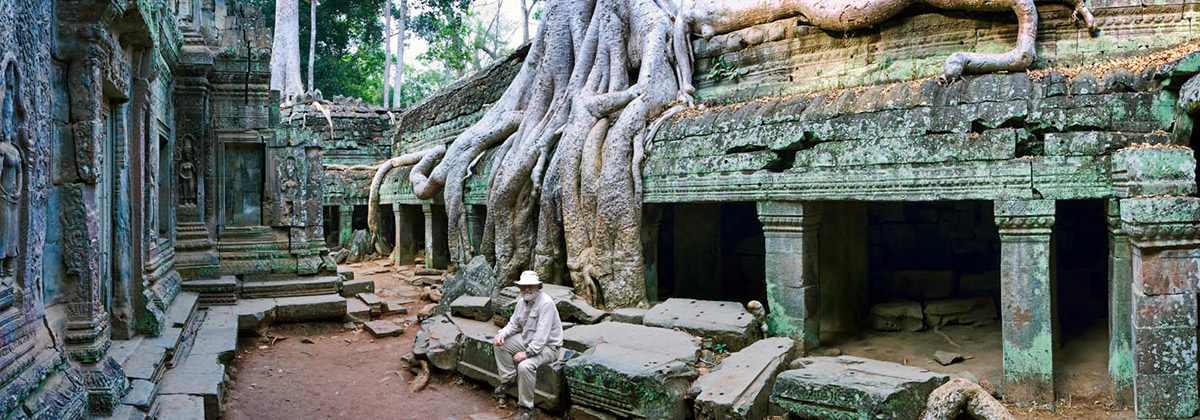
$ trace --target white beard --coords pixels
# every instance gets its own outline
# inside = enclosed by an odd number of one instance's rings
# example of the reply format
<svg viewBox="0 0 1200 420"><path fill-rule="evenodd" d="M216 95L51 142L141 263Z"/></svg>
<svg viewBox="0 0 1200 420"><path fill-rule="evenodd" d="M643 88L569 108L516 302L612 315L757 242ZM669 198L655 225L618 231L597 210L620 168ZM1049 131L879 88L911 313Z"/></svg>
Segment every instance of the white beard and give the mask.
<svg viewBox="0 0 1200 420"><path fill-rule="evenodd" d="M537 295L537 292L530 292L528 293L521 293L522 300L523 298L526 303L532 303L535 299Z"/></svg>

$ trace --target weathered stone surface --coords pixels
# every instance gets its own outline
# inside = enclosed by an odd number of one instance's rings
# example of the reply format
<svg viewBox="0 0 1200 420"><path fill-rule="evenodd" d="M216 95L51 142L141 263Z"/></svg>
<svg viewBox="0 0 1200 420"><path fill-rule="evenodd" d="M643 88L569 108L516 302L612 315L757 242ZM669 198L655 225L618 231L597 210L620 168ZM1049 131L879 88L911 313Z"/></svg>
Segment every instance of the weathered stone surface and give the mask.
<svg viewBox="0 0 1200 420"><path fill-rule="evenodd" d="M454 323L459 326L462 332L461 352L457 371L467 377L484 382L493 387L499 384L499 376L495 361L495 347L492 341L500 328L490 323L461 318L453 318ZM569 399L566 380L563 372L564 364L578 353L565 349L560 349L559 360L553 363L539 367L537 374L537 382L534 399L537 406L545 410L560 411L566 409ZM510 395L516 396L517 389L510 390Z"/></svg>
<svg viewBox="0 0 1200 420"><path fill-rule="evenodd" d="M345 299L347 307L347 315L361 321L365 321L371 319L371 308L361 300L356 297L349 297Z"/></svg>
<svg viewBox="0 0 1200 420"><path fill-rule="evenodd" d="M355 296L370 308L371 316L380 316L382 312L383 299L373 293L360 293Z"/></svg>
<svg viewBox="0 0 1200 420"><path fill-rule="evenodd" d="M392 337L402 335L404 331L403 327L389 320L378 320L374 321L364 322L364 328L376 337L382 338L385 337Z"/></svg>
<svg viewBox="0 0 1200 420"><path fill-rule="evenodd" d="M802 358L803 368L785 371L778 376L770 401L803 418L822 419L915 419L921 414L928 394L949 380L948 376L909 366L849 356L841 356L836 358Z"/></svg>
<svg viewBox="0 0 1200 420"><path fill-rule="evenodd" d="M235 314L235 309L231 307L211 307L208 311L204 320L197 332L189 354L189 358L196 358L207 356L225 363L229 363L233 361L236 346L238 329L238 318Z"/></svg>
<svg viewBox="0 0 1200 420"><path fill-rule="evenodd" d="M159 385L159 402L165 397L175 395L200 397L203 402L204 416L205 420L216 420L221 416L225 390L224 373L192 373L176 372L172 370L167 373Z"/></svg>
<svg viewBox="0 0 1200 420"><path fill-rule="evenodd" d="M896 301L873 305L870 310L871 324L875 330L884 331L908 331L913 332L922 330L924 326L921 304L913 301Z"/></svg>
<svg viewBox="0 0 1200 420"><path fill-rule="evenodd" d="M571 397L573 403L602 409L624 416L642 418L667 419L684 419L687 415L686 393L689 385L698 375L696 369L686 361L661 353L623 347L607 343L600 344L566 363L566 374ZM648 341L652 337L642 337Z"/></svg>
<svg viewBox="0 0 1200 420"><path fill-rule="evenodd" d="M695 419L762 419L768 414L768 399L775 382L775 377L786 368L796 354L795 342L788 338L776 337L761 340L724 359L709 373L699 377L689 390L689 398L695 401Z"/></svg>
<svg viewBox="0 0 1200 420"><path fill-rule="evenodd" d="M401 314L407 314L408 310L405 306L406 305L413 302L409 300L385 299L382 305L382 315Z"/></svg>
<svg viewBox="0 0 1200 420"><path fill-rule="evenodd" d="M602 310L596 309L581 298L573 297L569 299L556 300L556 307L560 315L561 321L574 322L581 324L594 324L601 321L607 317L608 313Z"/></svg>
<svg viewBox="0 0 1200 420"><path fill-rule="evenodd" d="M1113 171L1114 195L1121 198L1144 196L1184 196L1196 194L1197 189L1195 173L1196 161L1191 150L1147 147L1122 149L1113 155Z"/></svg>
<svg viewBox="0 0 1200 420"><path fill-rule="evenodd" d="M621 308L610 312L609 321L635 324L643 324L644 315L648 312L648 309L640 308Z"/></svg>
<svg viewBox="0 0 1200 420"><path fill-rule="evenodd" d="M924 319L927 326L933 328L954 324L973 325L989 325L995 320L998 314L994 300L988 297L969 299L954 299L927 302L924 309Z"/></svg>
<svg viewBox="0 0 1200 420"><path fill-rule="evenodd" d="M569 418L575 420L618 420L619 418L615 415L599 410L579 405L572 405L569 410L568 413Z"/></svg>
<svg viewBox="0 0 1200 420"><path fill-rule="evenodd" d="M717 344L725 344L728 350L737 351L762 337L762 332L756 319L740 303L672 298L657 305L646 313L643 321L646 326L669 328L676 328L701 337L712 338Z"/></svg>
<svg viewBox="0 0 1200 420"><path fill-rule="evenodd" d="M373 293L375 290L375 285L373 280L365 279L359 280L347 280L342 283L341 296L350 297L363 293Z"/></svg>
<svg viewBox="0 0 1200 420"><path fill-rule="evenodd" d="M157 402L159 414L157 418L161 420L195 420L205 418L205 405L204 398L198 396L186 395L163 395L158 398Z"/></svg>
<svg viewBox="0 0 1200 420"><path fill-rule="evenodd" d="M938 350L933 355L933 359L941 365L946 366L963 360L962 354L957 353Z"/></svg>
<svg viewBox="0 0 1200 420"><path fill-rule="evenodd" d="M459 348L462 332L448 315L437 315L422 321L421 328L416 335L413 346L413 356L429 360L430 364L441 370L455 370L460 359Z"/></svg>
<svg viewBox="0 0 1200 420"><path fill-rule="evenodd" d="M151 345L141 345L133 353L121 366L127 377L133 379L152 380L156 379L156 375L159 371L165 361L166 349L164 348Z"/></svg>
<svg viewBox="0 0 1200 420"><path fill-rule="evenodd" d="M236 308L236 312L238 319L238 329L241 331L254 332L264 332L266 328L275 322L277 302L275 298L265 298L261 299L242 299L238 301Z"/></svg>
<svg viewBox="0 0 1200 420"><path fill-rule="evenodd" d="M457 297L450 305L452 315L473 319L479 321L486 321L491 319L493 313L492 308L492 299L488 297L462 295L464 296Z"/></svg>
<svg viewBox="0 0 1200 420"><path fill-rule="evenodd" d="M496 295L499 283L486 259L482 256L476 256L464 266L459 268L455 275L447 278L440 290L441 294L438 307L438 313L447 313L451 310L450 304L463 295L475 296L492 297Z"/></svg>
<svg viewBox="0 0 1200 420"><path fill-rule="evenodd" d="M112 414L98 419L101 420L143 420L147 418L146 414L140 409L126 403L123 403L114 408ZM24 419L23 413L18 413L13 419Z"/></svg>
<svg viewBox="0 0 1200 420"><path fill-rule="evenodd" d="M580 352L584 352L593 347L602 343L609 343L620 347L667 355L671 358L694 362L698 358L700 341L691 335L681 331L639 325L611 322L603 322L598 324L577 326L564 331L564 347Z"/></svg>
<svg viewBox="0 0 1200 420"><path fill-rule="evenodd" d="M151 403L157 394L157 387L154 383L145 380L135 379L130 382L130 387L121 403L139 408L143 410L148 410Z"/></svg>
<svg viewBox="0 0 1200 420"><path fill-rule="evenodd" d="M346 302L344 298L336 294L325 295L277 298L276 319L280 322L294 322L327 319L341 319L346 313Z"/></svg>

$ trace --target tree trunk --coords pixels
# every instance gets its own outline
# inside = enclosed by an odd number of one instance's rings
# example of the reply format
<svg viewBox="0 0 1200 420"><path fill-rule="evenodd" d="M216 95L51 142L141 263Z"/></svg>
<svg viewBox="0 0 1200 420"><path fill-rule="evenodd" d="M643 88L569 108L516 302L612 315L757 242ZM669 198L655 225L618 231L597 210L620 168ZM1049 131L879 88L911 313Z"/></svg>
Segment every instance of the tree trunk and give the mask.
<svg viewBox="0 0 1200 420"><path fill-rule="evenodd" d="M403 92L402 87L404 72L404 55L406 35L407 5L407 0L395 0L397 4L397 9L399 13L397 20L397 39L396 68L393 74L392 86L393 92L393 98L392 102L395 107L401 105Z"/></svg>
<svg viewBox="0 0 1200 420"><path fill-rule="evenodd" d="M391 10L391 1L389 0L385 5L384 9L385 27L385 36L384 40L385 44L385 66L383 78L382 102L385 109L389 109L391 104L390 100L389 89L391 81L391 72L393 60L392 55L393 51L391 42L394 28Z"/></svg>
<svg viewBox="0 0 1200 420"><path fill-rule="evenodd" d="M307 86L310 91L315 91L314 76L315 47L316 35L316 11L318 0L310 0L310 41L308 59L308 71Z"/></svg>
<svg viewBox="0 0 1200 420"><path fill-rule="evenodd" d="M304 88L302 82L300 72L299 27L298 0L277 0L271 63L271 70L270 89L280 91L284 98L292 97L303 93Z"/></svg>
<svg viewBox="0 0 1200 420"><path fill-rule="evenodd" d="M522 27L523 35L522 42L525 43L529 42L529 12L526 0L520 0L521 9L522 13Z"/></svg>

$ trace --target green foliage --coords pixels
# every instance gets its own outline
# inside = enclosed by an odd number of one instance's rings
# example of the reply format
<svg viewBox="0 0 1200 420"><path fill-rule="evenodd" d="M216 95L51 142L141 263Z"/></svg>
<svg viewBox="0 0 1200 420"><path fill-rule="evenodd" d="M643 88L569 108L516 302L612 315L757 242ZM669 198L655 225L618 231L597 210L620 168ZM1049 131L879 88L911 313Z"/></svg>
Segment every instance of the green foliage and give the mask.
<svg viewBox="0 0 1200 420"><path fill-rule="evenodd" d="M718 354L722 354L727 353L727 345L724 343L719 343L714 346L714 352Z"/></svg>
<svg viewBox="0 0 1200 420"><path fill-rule="evenodd" d="M405 76L401 90L402 98L400 102L394 106L397 108L406 108L453 82L453 79L444 71L428 68L416 68L405 64Z"/></svg>
<svg viewBox="0 0 1200 420"><path fill-rule="evenodd" d="M746 74L747 74L749 70L745 68L737 68L723 60L723 56L717 56L710 59L710 64L712 67L712 71L708 77L715 82L718 82L724 80L736 81Z"/></svg>

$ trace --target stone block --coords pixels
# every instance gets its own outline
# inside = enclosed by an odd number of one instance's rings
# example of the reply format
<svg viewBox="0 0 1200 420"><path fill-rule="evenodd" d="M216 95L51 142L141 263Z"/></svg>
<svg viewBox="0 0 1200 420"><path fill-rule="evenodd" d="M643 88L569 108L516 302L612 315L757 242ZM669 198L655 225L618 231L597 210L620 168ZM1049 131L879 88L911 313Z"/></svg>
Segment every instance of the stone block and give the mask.
<svg viewBox="0 0 1200 420"><path fill-rule="evenodd" d="M619 417L601 410L591 408L579 405L572 405L568 413L568 418L575 420L619 420Z"/></svg>
<svg viewBox="0 0 1200 420"><path fill-rule="evenodd" d="M1195 175L1196 161L1191 150L1183 149L1142 147L1122 149L1113 155L1113 173L1114 195L1123 198L1146 196L1183 196L1194 195L1197 190Z"/></svg>
<svg viewBox="0 0 1200 420"><path fill-rule="evenodd" d="M1165 328L1174 327L1195 328L1198 324L1197 301L1196 294L1186 293L1162 295L1146 295L1134 286L1135 290L1131 293L1134 311L1132 323L1135 328Z"/></svg>
<svg viewBox="0 0 1200 420"><path fill-rule="evenodd" d="M266 328L275 322L277 304L276 299L270 298L262 299L243 299L238 301L235 311L238 321L238 331L264 332Z"/></svg>
<svg viewBox="0 0 1200 420"><path fill-rule="evenodd" d="M698 373L689 363L662 353L627 348L607 343L601 343L587 352L567 362L565 370L572 402L577 405L598 408L628 417L658 419L684 419L688 413L686 394L690 383L697 377ZM601 323L605 324L630 325L617 323Z"/></svg>
<svg viewBox="0 0 1200 420"><path fill-rule="evenodd" d="M574 322L581 324L594 324L603 320L608 316L608 312L594 308L594 307L581 298L573 297L569 299L556 300L556 308L560 315L561 321Z"/></svg>
<svg viewBox="0 0 1200 420"><path fill-rule="evenodd" d="M345 297L352 297L362 293L373 293L375 290L375 285L373 280L365 279L359 280L347 280L342 283L341 295Z"/></svg>
<svg viewBox="0 0 1200 420"><path fill-rule="evenodd" d="M152 381L156 380L165 360L167 349L162 347L144 344L139 346L121 366L126 375L130 379L138 379Z"/></svg>
<svg viewBox="0 0 1200 420"><path fill-rule="evenodd" d="M382 307L382 314L385 316L395 314L407 314L408 310L405 306L406 305L413 302L410 300L406 300L384 299Z"/></svg>
<svg viewBox="0 0 1200 420"><path fill-rule="evenodd" d="M378 338L399 336L403 334L404 328L389 320L366 321L364 325L365 329Z"/></svg>
<svg viewBox="0 0 1200 420"><path fill-rule="evenodd" d="M746 310L742 304L734 302L708 301L702 300L672 298L657 305L646 313L643 321L646 326L674 329L679 329L700 337L711 338L718 344L725 344L729 351L738 351L762 337L761 328L756 318Z"/></svg>
<svg viewBox="0 0 1200 420"><path fill-rule="evenodd" d="M197 305L199 300L199 294L191 292L180 292L167 310L167 319L169 326L182 327L186 325L197 309Z"/></svg>
<svg viewBox="0 0 1200 420"><path fill-rule="evenodd" d="M609 319L610 321L634 324L643 324L644 317L648 310L643 308L621 308L611 312Z"/></svg>
<svg viewBox="0 0 1200 420"><path fill-rule="evenodd" d="M355 280L355 274L352 270L346 269L338 269L337 272L342 278L344 282L342 287L345 287L345 282L352 281L350 280Z"/></svg>
<svg viewBox="0 0 1200 420"><path fill-rule="evenodd" d="M365 321L371 319L371 310L369 306L361 300L356 297L345 298L347 309L347 315L359 321Z"/></svg>
<svg viewBox="0 0 1200 420"><path fill-rule="evenodd" d="M768 413L768 400L777 375L787 367L796 354L797 349L794 341L788 338L775 337L761 340L731 355L723 360L709 373L698 378L689 390L689 398L695 401L694 406L695 418L699 420L712 419L763 419Z"/></svg>
<svg viewBox="0 0 1200 420"><path fill-rule="evenodd" d="M174 395L183 395L201 398L203 406L203 419L208 420L215 420L221 417L225 389L224 374L188 373L170 371L165 375L159 386L160 400L164 397Z"/></svg>
<svg viewBox="0 0 1200 420"><path fill-rule="evenodd" d="M1147 295L1182 294L1200 292L1200 248L1184 249L1161 249L1157 248L1147 249L1133 247L1133 285Z"/></svg>
<svg viewBox="0 0 1200 420"><path fill-rule="evenodd" d="M357 297L370 308L371 316L380 316L382 312L383 299L373 293L360 293L355 296Z"/></svg>
<svg viewBox="0 0 1200 420"><path fill-rule="evenodd" d="M983 298L954 299L927 302L924 309L924 320L927 327L934 328L954 324L973 325L990 325L997 317L998 313L994 300L988 296Z"/></svg>
<svg viewBox="0 0 1200 420"><path fill-rule="evenodd" d="M197 333L191 348L189 357L194 357L198 355L211 355L225 363L232 362L235 354L237 341L238 323L234 308L228 307L214 307L209 309L207 314Z"/></svg>
<svg viewBox="0 0 1200 420"><path fill-rule="evenodd" d="M1178 374L1135 374L1135 413L1138 419L1176 419L1191 418L1196 415L1198 405L1197 374L1193 372Z"/></svg>
<svg viewBox="0 0 1200 420"><path fill-rule="evenodd" d="M876 331L921 331L924 326L921 304L917 302L903 300L873 305L870 310L871 325Z"/></svg>
<svg viewBox="0 0 1200 420"><path fill-rule="evenodd" d="M157 395L157 386L152 382L145 380L135 379L130 382L130 387L122 401L122 403L147 411Z"/></svg>
<svg viewBox="0 0 1200 420"><path fill-rule="evenodd" d="M101 418L103 420L144 420L147 418L146 413L131 405L127 404L121 404L113 408L112 414ZM24 419L27 417L23 417L23 413L18 412L18 414L10 418L14 420Z"/></svg>
<svg viewBox="0 0 1200 420"><path fill-rule="evenodd" d="M1194 374L1197 370L1196 348L1197 340L1195 327L1175 327L1173 328L1134 328L1134 370L1139 374L1180 374L1189 372Z"/></svg>
<svg viewBox="0 0 1200 420"><path fill-rule="evenodd" d="M495 347L493 343L495 335L500 329L491 323L459 318L453 318L454 323L459 326L462 332L461 349L457 371L464 376L486 383L491 387L497 386L499 382L498 370L495 361ZM553 411L561 411L566 409L570 401L563 370L565 362L578 353L570 350L560 349L559 360L553 363L539 367L537 374L537 382L534 399L537 406L543 409ZM510 395L516 397L516 388L510 390Z"/></svg>
<svg viewBox="0 0 1200 420"><path fill-rule="evenodd" d="M598 324L577 326L564 331L564 347L579 352L583 352L602 343L606 343L630 349L664 354L672 358L692 362L698 360L700 341L689 334L681 331L638 325L613 322L603 322Z"/></svg>
<svg viewBox="0 0 1200 420"><path fill-rule="evenodd" d="M820 357L801 359L803 368L785 371L778 376L770 398L771 402L802 418L825 419L914 419L919 417L931 392L949 380L948 376L909 366L869 359L847 356L833 357Z"/></svg>
<svg viewBox="0 0 1200 420"><path fill-rule="evenodd" d="M451 313L456 316L473 319L479 321L485 321L491 319L493 314L492 305L492 299L488 297L462 295L453 301L450 305Z"/></svg>
<svg viewBox="0 0 1200 420"><path fill-rule="evenodd" d="M438 315L422 321L420 330L416 334L413 346L413 352L414 356L428 360L436 368L442 370L456 370L459 360L459 348L462 332L448 315Z"/></svg>
<svg viewBox="0 0 1200 420"><path fill-rule="evenodd" d="M346 304L344 298L336 294L328 294L313 296L289 297L275 299L278 305L276 309L276 319L280 322L295 322L328 319L342 319L346 313Z"/></svg>
<svg viewBox="0 0 1200 420"><path fill-rule="evenodd" d="M205 405L203 397L188 395L164 395L159 397L156 404L157 408L157 420L195 420L205 418Z"/></svg>

